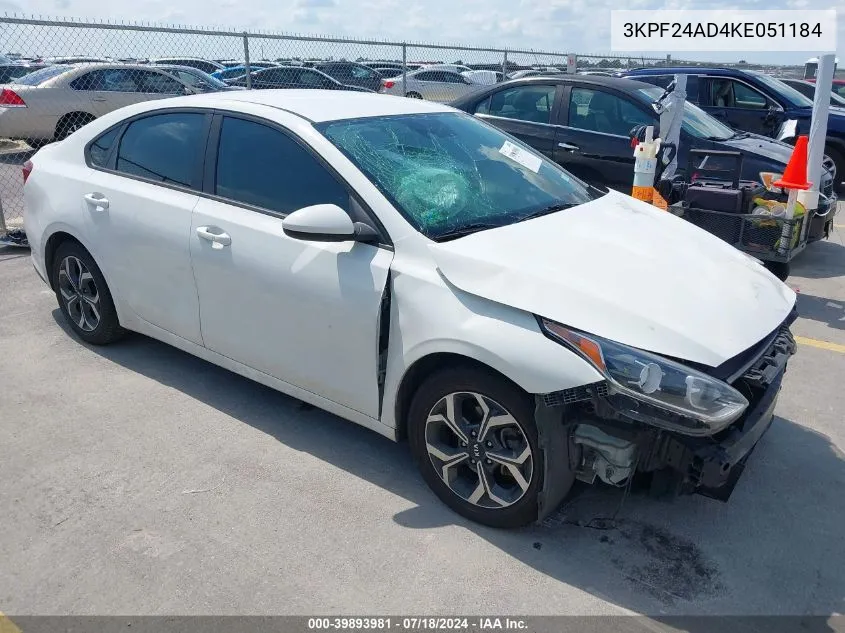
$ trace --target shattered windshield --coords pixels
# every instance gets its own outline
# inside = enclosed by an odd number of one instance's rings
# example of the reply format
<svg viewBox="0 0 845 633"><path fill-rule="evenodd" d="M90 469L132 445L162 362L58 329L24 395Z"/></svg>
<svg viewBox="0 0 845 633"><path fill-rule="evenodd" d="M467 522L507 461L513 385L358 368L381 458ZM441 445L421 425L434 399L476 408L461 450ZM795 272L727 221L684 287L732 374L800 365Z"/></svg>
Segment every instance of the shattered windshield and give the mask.
<svg viewBox="0 0 845 633"><path fill-rule="evenodd" d="M377 117L327 122L315 126L338 148L385 194L410 223L425 235L436 240L512 223L587 202L595 197L588 186L530 148L471 116L460 113L435 113Z"/></svg>

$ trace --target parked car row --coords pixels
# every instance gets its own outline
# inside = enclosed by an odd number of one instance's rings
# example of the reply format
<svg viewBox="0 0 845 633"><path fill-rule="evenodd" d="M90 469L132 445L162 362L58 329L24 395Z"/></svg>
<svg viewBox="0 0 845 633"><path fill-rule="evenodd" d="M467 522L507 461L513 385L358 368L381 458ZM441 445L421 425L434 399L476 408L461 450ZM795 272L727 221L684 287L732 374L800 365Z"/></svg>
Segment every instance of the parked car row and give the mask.
<svg viewBox="0 0 845 633"><path fill-rule="evenodd" d="M0 137L26 140L33 147L64 138L87 123L118 108L143 101L174 96L239 89L222 83L198 69L183 66L84 63L76 65L62 64L51 64L17 78L10 83L0 86Z"/></svg>
<svg viewBox="0 0 845 633"><path fill-rule="evenodd" d="M663 94L664 90L651 84L622 78L580 75L561 75L518 79L475 92L455 101L451 105L486 120L523 141L585 181L600 186L607 186L626 193L630 192L634 174L634 157L631 148L631 132L640 125L651 125L659 129L659 118L652 106ZM679 173L686 174L689 149L741 151L743 155L741 179L759 181L761 172L782 173L793 149L788 144L757 134L734 130L689 101L685 105L678 156ZM828 159L819 189L825 196L820 205L821 214L832 208L832 213L815 219L810 227L810 239L817 240L829 233L835 215L837 196L834 190L835 165ZM726 166L713 159L707 166L716 172Z"/></svg>
<svg viewBox="0 0 845 633"><path fill-rule="evenodd" d="M797 120L796 135L809 134L813 105L812 100L794 88L775 78L760 72L730 68L675 67L671 68L648 68L625 71L623 76L665 87L671 83L676 74L687 74L687 99L734 129L771 137L776 136L782 124L789 120ZM845 178L845 111L833 106L829 113L825 153L836 164L837 184Z"/></svg>

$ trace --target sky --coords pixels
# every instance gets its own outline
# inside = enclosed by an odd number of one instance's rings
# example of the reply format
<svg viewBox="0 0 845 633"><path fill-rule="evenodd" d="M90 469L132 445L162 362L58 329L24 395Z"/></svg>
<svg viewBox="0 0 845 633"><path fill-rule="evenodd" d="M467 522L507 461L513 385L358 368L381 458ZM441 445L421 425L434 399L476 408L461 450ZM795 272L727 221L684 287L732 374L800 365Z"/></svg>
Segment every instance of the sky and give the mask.
<svg viewBox="0 0 845 633"><path fill-rule="evenodd" d="M610 54L610 9L713 9L726 8L749 9L829 9L836 5L816 0L669 0L662 2L651 0L398 0L178 0L58 0L0 0L0 14L51 17L66 17L111 20L134 20L160 24L214 27L388 40L472 45L557 52ZM802 64L812 53L749 53L702 51L698 53L675 53L674 58L721 62L745 61ZM324 56L327 52L312 46L292 46L268 41L265 57L290 55L299 52ZM0 30L0 50L26 48L23 31ZM338 46L333 51L336 57L377 57L375 49ZM845 65L845 11L839 10L837 54ZM456 52L446 51L436 56L442 61L455 61ZM411 51L409 59L431 57L427 51ZM534 60L516 59L546 64L546 58L539 56ZM218 49L235 50L231 44L219 44ZM481 61L465 53L462 61ZM192 42L189 47L198 48L198 44Z"/></svg>

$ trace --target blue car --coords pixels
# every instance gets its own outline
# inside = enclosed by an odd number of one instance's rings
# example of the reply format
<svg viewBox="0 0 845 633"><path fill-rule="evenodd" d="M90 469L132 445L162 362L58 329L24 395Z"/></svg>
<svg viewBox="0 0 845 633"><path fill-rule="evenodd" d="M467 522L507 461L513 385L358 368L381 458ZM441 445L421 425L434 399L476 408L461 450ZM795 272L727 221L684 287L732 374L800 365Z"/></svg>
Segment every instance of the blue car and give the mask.
<svg viewBox="0 0 845 633"><path fill-rule="evenodd" d="M780 80L756 71L726 68L679 67L638 68L619 75L667 88L676 74L686 74L688 99L716 118L736 129L770 137L776 135L783 122L792 119L797 120L797 135L809 134L813 103L810 99ZM836 181L839 185L845 177L845 108L830 107L825 152L836 165Z"/></svg>

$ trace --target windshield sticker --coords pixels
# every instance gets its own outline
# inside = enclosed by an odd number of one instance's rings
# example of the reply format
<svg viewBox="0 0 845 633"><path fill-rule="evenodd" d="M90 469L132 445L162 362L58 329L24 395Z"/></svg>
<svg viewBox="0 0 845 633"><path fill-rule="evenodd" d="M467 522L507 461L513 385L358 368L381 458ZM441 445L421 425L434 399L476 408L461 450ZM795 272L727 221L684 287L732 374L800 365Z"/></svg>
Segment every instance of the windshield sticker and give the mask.
<svg viewBox="0 0 845 633"><path fill-rule="evenodd" d="M500 153L516 162L535 173L538 173L542 162L540 158L530 153L509 141L505 141L499 151Z"/></svg>

